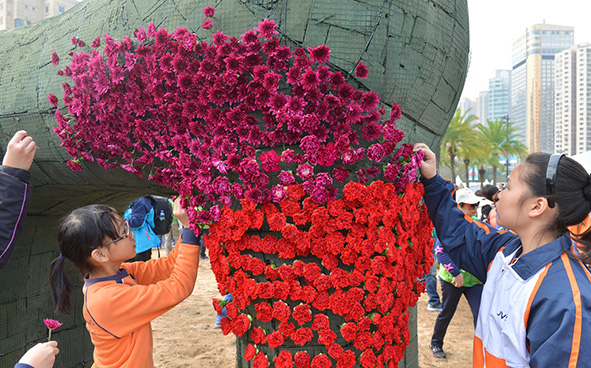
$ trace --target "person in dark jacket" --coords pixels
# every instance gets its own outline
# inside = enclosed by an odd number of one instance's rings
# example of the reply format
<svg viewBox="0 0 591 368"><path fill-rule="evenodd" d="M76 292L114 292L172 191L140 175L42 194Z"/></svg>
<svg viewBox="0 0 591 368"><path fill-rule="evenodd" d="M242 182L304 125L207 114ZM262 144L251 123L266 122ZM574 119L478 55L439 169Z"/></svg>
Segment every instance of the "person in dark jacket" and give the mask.
<svg viewBox="0 0 591 368"><path fill-rule="evenodd" d="M30 175L29 170L32 164L37 148L36 144L32 137L28 136L27 132L22 130L15 133L9 142L0 169L0 224L4 225L0 227L0 270L6 266L22 233L27 210L30 203L31 190L29 185ZM55 361L55 357L59 352L56 341L37 344L26 352L15 366L15 368L52 368Z"/></svg>
<svg viewBox="0 0 591 368"><path fill-rule="evenodd" d="M37 147L31 136L30 138L25 131L19 131L13 136L8 145L0 170L0 225L0 269L4 268L11 256L22 232L27 210L30 202L30 191L29 182L30 176L29 169L32 163Z"/></svg>

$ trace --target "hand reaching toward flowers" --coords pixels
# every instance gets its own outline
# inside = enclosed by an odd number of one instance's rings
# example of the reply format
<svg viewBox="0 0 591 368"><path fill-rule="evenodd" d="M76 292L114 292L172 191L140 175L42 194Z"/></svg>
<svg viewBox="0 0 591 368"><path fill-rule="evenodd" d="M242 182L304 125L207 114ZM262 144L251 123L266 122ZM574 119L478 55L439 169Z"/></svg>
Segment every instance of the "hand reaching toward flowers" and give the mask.
<svg viewBox="0 0 591 368"><path fill-rule="evenodd" d="M173 207L173 214L183 226L184 227L188 227L189 225L189 217L185 208L182 208L181 203L181 197L179 196L175 199Z"/></svg>
<svg viewBox="0 0 591 368"><path fill-rule="evenodd" d="M422 143L418 143L414 145L414 151L415 153L421 150L424 152L424 157L420 167L420 172L421 176L425 179L429 179L433 177L437 174L436 167L436 157L434 153L426 144Z"/></svg>
<svg viewBox="0 0 591 368"><path fill-rule="evenodd" d="M22 130L17 132L16 132L8 144L5 156L2 164L6 166L17 168L25 170L29 170L34 158L36 151L36 145L32 137L28 136L26 131Z"/></svg>

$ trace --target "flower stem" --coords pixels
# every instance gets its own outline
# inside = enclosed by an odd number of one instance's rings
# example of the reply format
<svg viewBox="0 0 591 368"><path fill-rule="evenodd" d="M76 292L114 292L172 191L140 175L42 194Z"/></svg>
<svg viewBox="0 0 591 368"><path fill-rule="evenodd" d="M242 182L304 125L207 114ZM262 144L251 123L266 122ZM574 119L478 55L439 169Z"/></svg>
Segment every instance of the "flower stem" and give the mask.
<svg viewBox="0 0 591 368"><path fill-rule="evenodd" d="M49 330L48 341L47 339L48 342L51 341L52 330L50 328Z"/></svg>

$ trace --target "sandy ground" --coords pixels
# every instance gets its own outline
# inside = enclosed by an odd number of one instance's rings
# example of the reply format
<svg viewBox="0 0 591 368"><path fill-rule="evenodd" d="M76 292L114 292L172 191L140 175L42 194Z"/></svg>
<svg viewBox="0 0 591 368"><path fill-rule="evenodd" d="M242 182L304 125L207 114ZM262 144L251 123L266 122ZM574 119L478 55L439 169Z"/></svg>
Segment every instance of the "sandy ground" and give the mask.
<svg viewBox="0 0 591 368"><path fill-rule="evenodd" d="M220 297L208 259L200 263L197 282L193 294L175 308L153 321L154 351L155 368L232 368L236 367L235 336L231 334L224 336L219 328L214 328L215 314L211 301L213 297ZM448 359L437 359L432 356L428 347L437 312L426 311L427 295L423 294L418 303L419 364L421 368L466 368L472 366L472 341L473 333L472 320L467 302L463 298L447 332L444 349Z"/></svg>

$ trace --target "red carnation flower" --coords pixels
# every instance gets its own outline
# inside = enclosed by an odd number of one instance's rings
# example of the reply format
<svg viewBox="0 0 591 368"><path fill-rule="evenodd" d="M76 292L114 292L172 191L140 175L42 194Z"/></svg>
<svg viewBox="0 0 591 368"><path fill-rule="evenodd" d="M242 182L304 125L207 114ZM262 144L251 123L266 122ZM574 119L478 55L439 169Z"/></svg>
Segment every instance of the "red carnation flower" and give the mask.
<svg viewBox="0 0 591 368"><path fill-rule="evenodd" d="M278 327L278 331L282 333L284 337L285 338L292 337L292 336L295 331L295 327L293 323L289 322L281 322Z"/></svg>
<svg viewBox="0 0 591 368"><path fill-rule="evenodd" d="M224 335L226 335L231 332L232 328L231 322L229 318L225 317L222 317L220 323L220 327Z"/></svg>
<svg viewBox="0 0 591 368"><path fill-rule="evenodd" d="M342 346L340 344L334 343L328 348L328 352L331 357L335 359L339 359L342 354L344 350Z"/></svg>
<svg viewBox="0 0 591 368"><path fill-rule="evenodd" d="M259 327L254 327L251 332L251 338L254 344L262 344L266 342L266 337L265 333L263 329Z"/></svg>
<svg viewBox="0 0 591 368"><path fill-rule="evenodd" d="M284 341L284 337L282 333L278 331L274 331L274 332L267 336L267 343L271 349L274 349L278 347L283 345Z"/></svg>
<svg viewBox="0 0 591 368"><path fill-rule="evenodd" d="M303 324L312 320L312 315L309 304L301 304L295 307L294 307L292 315L299 325L303 325Z"/></svg>
<svg viewBox="0 0 591 368"><path fill-rule="evenodd" d="M314 316L314 320L312 324L312 328L315 330L319 331L321 330L330 328L330 325L329 320L327 316L323 314L315 314Z"/></svg>
<svg viewBox="0 0 591 368"><path fill-rule="evenodd" d="M289 351L285 350L283 350L273 359L276 368L292 368L294 363L292 359L292 355Z"/></svg>
<svg viewBox="0 0 591 368"><path fill-rule="evenodd" d="M232 331L236 336L241 337L250 327L251 322L247 316L243 314L241 314L231 321L232 329Z"/></svg>
<svg viewBox="0 0 591 368"><path fill-rule="evenodd" d="M371 349L366 349L362 354L360 358L360 362L363 368L371 368L375 367L376 363L376 357L374 353Z"/></svg>
<svg viewBox="0 0 591 368"><path fill-rule="evenodd" d="M365 65L361 62L357 65L356 70L356 74L355 72L356 77L364 79L368 77L369 72L366 65Z"/></svg>
<svg viewBox="0 0 591 368"><path fill-rule="evenodd" d="M227 316L231 319L233 319L237 317L238 315L238 309L236 305L232 302L231 302L227 304L226 305L226 310Z"/></svg>
<svg viewBox="0 0 591 368"><path fill-rule="evenodd" d="M345 350L338 360L337 361L337 368L352 368L356 363L356 357L355 353L349 350Z"/></svg>
<svg viewBox="0 0 591 368"><path fill-rule="evenodd" d="M313 337L313 333L311 329L306 327L307 328L301 328L296 330L292 333L291 337L295 344L298 345L302 346L306 344L311 341Z"/></svg>
<svg viewBox="0 0 591 368"><path fill-rule="evenodd" d="M256 349L252 344L248 344L246 348L243 356L246 361L249 361L253 359L256 353Z"/></svg>
<svg viewBox="0 0 591 368"><path fill-rule="evenodd" d="M271 231L281 231L284 226L285 226L286 222L286 218L281 212L271 215L268 219L269 226Z"/></svg>
<svg viewBox="0 0 591 368"><path fill-rule="evenodd" d="M266 302L263 302L255 304L255 310L257 311L257 315L256 318L261 321L264 322L268 322L272 319L273 315L273 310L271 306Z"/></svg>
<svg viewBox="0 0 591 368"><path fill-rule="evenodd" d="M358 330L358 326L354 323L350 322L343 325L340 330L341 330L341 334L346 341L353 341L355 338L356 334Z"/></svg>
<svg viewBox="0 0 591 368"><path fill-rule="evenodd" d="M306 352L302 351L298 351L294 356L294 362L297 368L310 368L310 355Z"/></svg>
<svg viewBox="0 0 591 368"><path fill-rule="evenodd" d="M268 366L268 359L264 353L260 352L255 356L255 357L253 361L253 368L267 368Z"/></svg>
<svg viewBox="0 0 591 368"><path fill-rule="evenodd" d="M311 368L328 368L332 366L332 363L330 359L327 355L321 354L314 357L311 364Z"/></svg>
<svg viewBox="0 0 591 368"><path fill-rule="evenodd" d="M285 302L281 301L276 301L273 305L273 318L277 319L280 321L284 322L288 320L290 316L291 312L289 307Z"/></svg>
<svg viewBox="0 0 591 368"><path fill-rule="evenodd" d="M264 273L266 278L271 281L277 280L280 276L278 270L271 265L266 265Z"/></svg>
<svg viewBox="0 0 591 368"><path fill-rule="evenodd" d="M258 294L260 298L265 299L270 299L273 297L274 293L274 287L272 283L268 282L261 282L263 283L258 283L257 287L258 289Z"/></svg>

